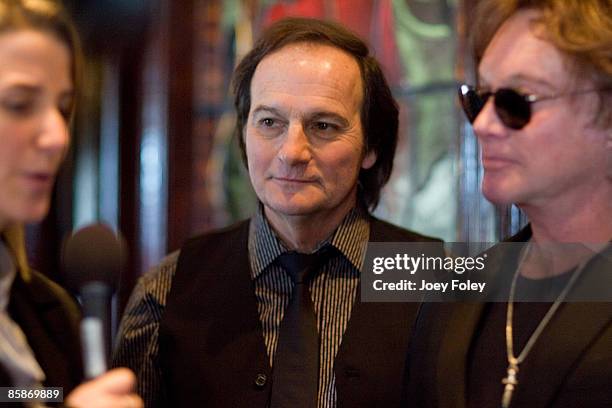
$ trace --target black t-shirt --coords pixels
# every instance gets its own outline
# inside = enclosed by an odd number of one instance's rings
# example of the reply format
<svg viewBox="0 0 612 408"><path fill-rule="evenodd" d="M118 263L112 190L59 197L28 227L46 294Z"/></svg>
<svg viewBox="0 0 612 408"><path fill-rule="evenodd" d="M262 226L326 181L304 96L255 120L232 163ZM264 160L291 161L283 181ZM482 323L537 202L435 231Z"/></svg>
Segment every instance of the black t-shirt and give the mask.
<svg viewBox="0 0 612 408"><path fill-rule="evenodd" d="M501 381L507 376L508 363L507 358L505 331L507 308L507 302L487 303L470 349L467 368L468 372L467 396L469 408L500 407L504 386ZM535 280L518 277L515 293L520 294L529 293L537 298L551 300L548 302L515 302L513 324L514 355L518 356L534 331L566 284L571 276L569 272L555 277ZM521 383L530 373L522 372L520 364L517 379L519 388ZM531 353L525 359L535 358Z"/></svg>

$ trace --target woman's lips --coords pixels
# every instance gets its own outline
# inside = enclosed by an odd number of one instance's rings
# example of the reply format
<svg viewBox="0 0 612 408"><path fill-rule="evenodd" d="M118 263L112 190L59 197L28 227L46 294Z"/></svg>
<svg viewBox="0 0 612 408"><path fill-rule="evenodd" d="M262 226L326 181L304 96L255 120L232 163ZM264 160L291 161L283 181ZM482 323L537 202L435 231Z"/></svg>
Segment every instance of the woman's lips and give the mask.
<svg viewBox="0 0 612 408"><path fill-rule="evenodd" d="M46 189L50 188L53 184L54 180L54 176L53 173L41 172L27 172L23 175L29 185L35 188Z"/></svg>

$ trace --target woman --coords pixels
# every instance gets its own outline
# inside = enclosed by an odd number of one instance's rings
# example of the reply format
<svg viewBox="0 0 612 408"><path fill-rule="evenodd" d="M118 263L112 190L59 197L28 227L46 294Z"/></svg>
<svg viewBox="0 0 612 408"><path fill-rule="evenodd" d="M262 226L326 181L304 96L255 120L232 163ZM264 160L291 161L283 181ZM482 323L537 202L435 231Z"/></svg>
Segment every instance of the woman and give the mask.
<svg viewBox="0 0 612 408"><path fill-rule="evenodd" d="M516 204L527 214L530 225L509 241L527 242L519 256L507 257L497 265L499 274L507 284L503 303L433 304L424 307L420 314L412 347L410 367L411 391L409 401L416 406L463 407L612 407L612 303L565 303L593 278L595 269L607 271L594 283L609 293L612 289L610 277L610 239L612 235L612 179L610 174L612 121L612 3L608 0L481 0L473 27L473 42L476 59L478 87L463 85L460 89L461 102L478 138L484 170L482 189L487 199L496 204ZM554 287L551 298L538 303L522 303L515 301L527 290L537 290ZM580 248L595 247L595 252L569 250L565 243L589 243Z"/></svg>
<svg viewBox="0 0 612 408"><path fill-rule="evenodd" d="M69 140L68 124L73 111L79 51L77 38L71 24L57 4L47 0L0 0L0 234L0 380L1 386L20 387L43 386L63 387L64 395L76 387L66 400L67 405L76 407L141 406L142 402L131 390L134 384L133 374L125 369L116 370L78 387L82 375L78 337L78 308L61 288L38 273L29 269L25 258L22 224L39 221L46 215L56 174L68 148Z"/></svg>

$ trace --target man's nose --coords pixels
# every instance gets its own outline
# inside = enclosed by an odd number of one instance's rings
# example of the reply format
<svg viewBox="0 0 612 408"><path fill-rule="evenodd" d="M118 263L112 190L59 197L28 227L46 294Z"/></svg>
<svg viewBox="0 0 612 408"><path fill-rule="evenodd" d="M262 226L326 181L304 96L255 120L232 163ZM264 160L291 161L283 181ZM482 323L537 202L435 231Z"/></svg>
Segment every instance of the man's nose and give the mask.
<svg viewBox="0 0 612 408"><path fill-rule="evenodd" d="M312 158L311 149L311 145L307 135L301 123L291 123L288 128L286 135L279 150L278 155L279 159L285 163L293 165L301 163L307 163Z"/></svg>
<svg viewBox="0 0 612 408"><path fill-rule="evenodd" d="M474 131L479 140L497 136L501 136L508 133L508 129L500 119L495 110L494 102L494 98L490 97L486 102L474 121L473 126Z"/></svg>

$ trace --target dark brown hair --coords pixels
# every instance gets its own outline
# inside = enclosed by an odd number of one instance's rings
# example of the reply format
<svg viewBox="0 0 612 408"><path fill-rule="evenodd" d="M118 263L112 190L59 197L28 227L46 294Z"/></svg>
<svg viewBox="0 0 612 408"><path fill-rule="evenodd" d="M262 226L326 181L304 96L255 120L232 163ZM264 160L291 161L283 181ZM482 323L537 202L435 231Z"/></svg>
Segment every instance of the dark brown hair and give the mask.
<svg viewBox="0 0 612 408"><path fill-rule="evenodd" d="M358 64L362 78L364 99L361 109L361 119L364 137L365 151L376 153L376 163L370 168L361 170L359 177L359 197L368 208L374 209L379 202L381 190L388 180L391 174L398 136L398 108L379 64L369 53L367 45L353 33L337 23L313 19L297 18L288 18L279 21L266 29L253 48L243 59L234 71L233 86L237 116L236 131L243 157L246 164L246 149L243 132L247 121L251 102L251 81L257 66L265 57L287 45L302 42L328 45L339 49L351 55Z"/></svg>
<svg viewBox="0 0 612 408"><path fill-rule="evenodd" d="M612 127L612 2L608 0L481 0L478 5L471 35L471 42L477 67L486 49L496 32L506 20L519 11L524 10L536 10L541 13L535 22L542 28L542 38L557 48L565 57L569 67L576 78L585 78L591 81L598 91L599 107L596 113L596 122L603 127Z"/></svg>

